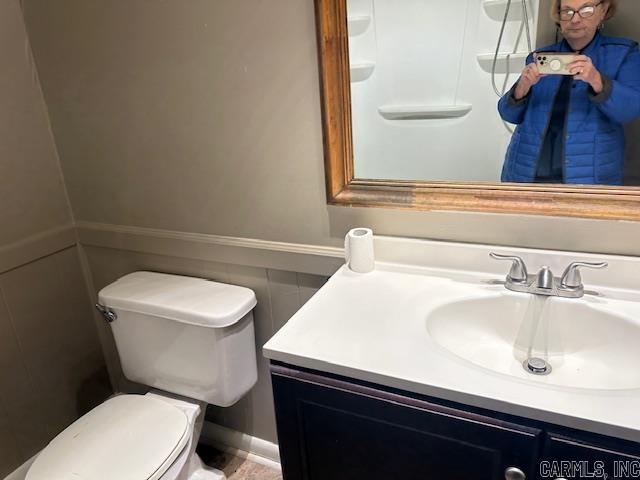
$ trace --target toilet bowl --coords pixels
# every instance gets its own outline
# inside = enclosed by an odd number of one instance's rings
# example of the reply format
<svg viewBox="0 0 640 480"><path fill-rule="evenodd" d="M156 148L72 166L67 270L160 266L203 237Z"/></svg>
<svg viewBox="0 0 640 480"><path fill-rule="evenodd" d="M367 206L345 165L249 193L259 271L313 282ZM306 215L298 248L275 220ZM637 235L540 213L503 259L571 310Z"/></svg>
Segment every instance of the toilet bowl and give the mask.
<svg viewBox="0 0 640 480"><path fill-rule="evenodd" d="M255 384L257 377L252 310L256 303L255 294L249 289L205 280L150 272L135 272L119 279L99 293L99 306L111 326L125 376L129 379L152 387L152 392L145 395L120 394L110 398L76 421L50 442L29 467L25 480L221 480L226 477L220 471L204 466L195 452L202 426L207 402L224 407L233 404Z"/></svg>
<svg viewBox="0 0 640 480"><path fill-rule="evenodd" d="M25 480L89 479L93 480L136 479L161 480L217 480L225 478L222 473L202 465L194 451L199 435L196 422L201 410L198 404L177 400L157 394L150 393L146 395L119 395L109 399L79 419L57 436L38 456L28 471Z"/></svg>

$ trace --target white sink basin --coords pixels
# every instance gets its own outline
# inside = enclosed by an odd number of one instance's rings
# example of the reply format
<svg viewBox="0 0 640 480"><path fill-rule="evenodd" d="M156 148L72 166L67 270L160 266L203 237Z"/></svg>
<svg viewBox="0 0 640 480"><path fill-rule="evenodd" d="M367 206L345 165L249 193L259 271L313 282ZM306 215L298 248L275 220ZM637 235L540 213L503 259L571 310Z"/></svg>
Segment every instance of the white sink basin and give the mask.
<svg viewBox="0 0 640 480"><path fill-rule="evenodd" d="M426 328L433 340L445 349L474 364L499 373L557 386L600 390L635 389L640 387L640 325L638 321L610 311L597 303L597 299L564 299L520 294L503 293L488 297L459 300L436 307L427 315ZM526 371L522 364L530 357L542 358L552 367L551 372L543 376Z"/></svg>

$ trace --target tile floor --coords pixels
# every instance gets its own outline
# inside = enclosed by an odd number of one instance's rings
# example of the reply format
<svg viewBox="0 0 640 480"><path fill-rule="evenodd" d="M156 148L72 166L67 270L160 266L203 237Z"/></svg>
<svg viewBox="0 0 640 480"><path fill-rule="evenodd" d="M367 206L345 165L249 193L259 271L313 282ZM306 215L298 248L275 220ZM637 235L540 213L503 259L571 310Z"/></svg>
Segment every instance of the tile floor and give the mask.
<svg viewBox="0 0 640 480"><path fill-rule="evenodd" d="M225 472L228 480L282 480L281 472L257 463L222 452L212 447L200 444L198 448L198 452L204 463Z"/></svg>

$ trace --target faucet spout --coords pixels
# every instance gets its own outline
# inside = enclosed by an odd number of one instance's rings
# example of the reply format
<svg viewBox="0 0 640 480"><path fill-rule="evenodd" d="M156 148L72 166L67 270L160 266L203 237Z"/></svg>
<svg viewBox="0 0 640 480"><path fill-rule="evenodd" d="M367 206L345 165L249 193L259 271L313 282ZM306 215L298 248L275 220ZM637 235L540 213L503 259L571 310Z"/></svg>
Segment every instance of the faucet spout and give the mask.
<svg viewBox="0 0 640 480"><path fill-rule="evenodd" d="M536 276L536 287L541 289L550 290L553 288L554 282L554 278L553 274L548 266L543 266L539 271Z"/></svg>

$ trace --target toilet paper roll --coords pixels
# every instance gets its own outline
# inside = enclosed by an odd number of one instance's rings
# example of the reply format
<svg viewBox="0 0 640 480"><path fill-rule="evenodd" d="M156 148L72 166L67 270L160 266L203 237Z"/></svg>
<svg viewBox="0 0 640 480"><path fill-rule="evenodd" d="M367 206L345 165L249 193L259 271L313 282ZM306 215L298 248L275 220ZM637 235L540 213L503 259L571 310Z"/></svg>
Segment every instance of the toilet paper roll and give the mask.
<svg viewBox="0 0 640 480"><path fill-rule="evenodd" d="M353 271L359 273L367 273L373 271L375 266L375 262L373 242L373 233L371 229L365 228L354 228L348 232L345 238L345 260L348 267Z"/></svg>

